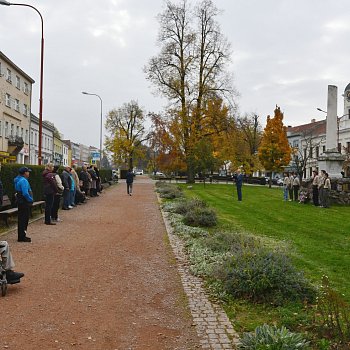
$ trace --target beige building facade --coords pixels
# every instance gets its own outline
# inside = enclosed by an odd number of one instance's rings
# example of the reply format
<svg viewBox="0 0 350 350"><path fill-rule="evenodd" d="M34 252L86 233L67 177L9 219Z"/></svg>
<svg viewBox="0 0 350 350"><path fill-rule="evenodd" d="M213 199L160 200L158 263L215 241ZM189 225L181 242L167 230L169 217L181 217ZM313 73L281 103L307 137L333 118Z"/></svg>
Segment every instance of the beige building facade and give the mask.
<svg viewBox="0 0 350 350"><path fill-rule="evenodd" d="M0 50L0 163L12 163L29 164L29 137L30 125L31 105L32 87L34 80L22 70L5 55Z"/></svg>

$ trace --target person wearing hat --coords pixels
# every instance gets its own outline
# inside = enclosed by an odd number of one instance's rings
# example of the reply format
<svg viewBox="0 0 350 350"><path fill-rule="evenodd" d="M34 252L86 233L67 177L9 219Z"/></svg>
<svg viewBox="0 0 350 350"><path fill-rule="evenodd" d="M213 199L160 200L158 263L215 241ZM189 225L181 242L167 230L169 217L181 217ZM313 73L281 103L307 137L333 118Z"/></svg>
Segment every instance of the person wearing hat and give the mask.
<svg viewBox="0 0 350 350"><path fill-rule="evenodd" d="M31 238L27 236L27 228L29 220L29 214L30 210L29 208L33 202L32 191L28 179L31 171L32 170L26 167L22 167L18 169L19 175L15 177L14 182L15 190L15 194L17 199L18 213L18 242L31 242Z"/></svg>

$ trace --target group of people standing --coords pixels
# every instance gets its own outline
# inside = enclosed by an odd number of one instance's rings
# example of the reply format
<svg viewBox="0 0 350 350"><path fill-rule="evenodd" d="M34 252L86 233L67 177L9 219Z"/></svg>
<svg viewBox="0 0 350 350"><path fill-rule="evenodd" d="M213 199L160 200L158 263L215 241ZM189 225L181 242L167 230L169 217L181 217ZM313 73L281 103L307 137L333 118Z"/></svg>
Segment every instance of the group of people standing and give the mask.
<svg viewBox="0 0 350 350"><path fill-rule="evenodd" d="M329 196L330 196L331 184L328 173L323 169L319 175L318 170L314 170L312 178L312 196L313 204L320 207L325 208L329 208L330 203ZM305 203L307 198L309 194L307 189L301 189L301 184L300 179L297 173L293 172L289 173L284 173L283 186L284 193L283 198L286 201L297 201L301 203Z"/></svg>
<svg viewBox="0 0 350 350"><path fill-rule="evenodd" d="M85 202L90 197L98 196L102 189L100 177L98 169L93 166L88 167L84 165L78 176L77 171L77 165L69 166L65 166L60 176L58 173L59 166L50 163L46 165L42 174L43 182L43 191L45 199L45 225L54 225L61 220L58 216L59 207L62 201L62 210L69 210ZM31 170L27 167L20 167L18 176L14 179L16 200L18 209L18 242L31 242L31 238L27 236L27 229L29 220L30 208L33 202L33 194L28 180Z"/></svg>
<svg viewBox="0 0 350 350"><path fill-rule="evenodd" d="M57 172L59 167L49 163L46 166L42 174L43 178L45 201L45 224L50 225L54 225L59 221L58 212L62 197L62 210L69 210L85 202L85 200L91 197L99 196L98 194L101 190L101 183L98 169L92 166L88 167L84 165L79 175L77 173L77 165L69 166L65 166L60 176Z"/></svg>
<svg viewBox="0 0 350 350"><path fill-rule="evenodd" d="M292 173L284 173L283 185L284 191L284 200L287 201L289 196L289 201L299 201L300 177L294 172L290 172Z"/></svg>
<svg viewBox="0 0 350 350"><path fill-rule="evenodd" d="M325 170L321 170L321 171L320 175L315 169L313 172L312 185L312 189L313 203L315 206L319 206L323 208L329 208L330 204L330 199L329 201L331 186L331 182L328 174Z"/></svg>

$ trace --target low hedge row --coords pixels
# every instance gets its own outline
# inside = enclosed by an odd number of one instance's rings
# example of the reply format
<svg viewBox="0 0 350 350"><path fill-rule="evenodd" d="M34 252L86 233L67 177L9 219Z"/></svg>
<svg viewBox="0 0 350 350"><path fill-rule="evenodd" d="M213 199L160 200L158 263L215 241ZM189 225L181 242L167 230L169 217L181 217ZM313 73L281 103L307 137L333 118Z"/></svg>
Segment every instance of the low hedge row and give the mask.
<svg viewBox="0 0 350 350"><path fill-rule="evenodd" d="M3 184L4 192L9 198L12 202L14 195L14 186L13 182L18 173L19 168L26 166L32 170L30 174L29 181L33 192L34 200L42 200L44 196L43 194L43 190L42 173L45 167L45 166L32 165L14 164L4 164L1 168L0 178ZM112 173L111 169L100 169L100 176L103 182L112 180ZM58 173L62 173L63 167L60 167ZM82 168L78 168L78 175L80 172Z"/></svg>

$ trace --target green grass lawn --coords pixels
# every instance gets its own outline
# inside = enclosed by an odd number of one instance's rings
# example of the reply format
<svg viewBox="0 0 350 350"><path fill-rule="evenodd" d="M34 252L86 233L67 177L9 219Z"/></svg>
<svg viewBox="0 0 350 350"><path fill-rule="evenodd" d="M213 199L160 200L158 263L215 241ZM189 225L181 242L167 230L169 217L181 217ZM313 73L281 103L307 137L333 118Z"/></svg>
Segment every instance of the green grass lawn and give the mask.
<svg viewBox="0 0 350 350"><path fill-rule="evenodd" d="M214 184L194 184L190 190L187 185L181 185L185 190L187 196L192 196L201 198L217 211L219 222L219 227L228 228L235 228L239 227L243 230L262 237L269 237L276 241L281 242L286 246L297 266L305 272L306 276L319 285L323 274L329 276L332 286L345 295L346 300L350 301L350 207L336 206L326 209L316 207L311 204L300 204L296 202L283 202L283 189L244 185L243 190L243 202L238 202L234 185Z"/></svg>

